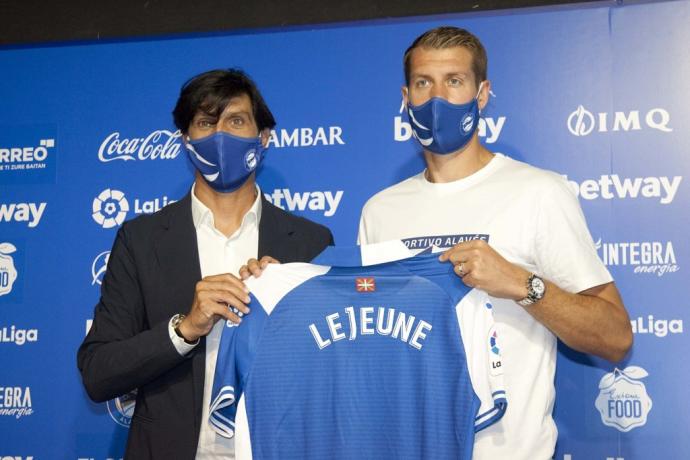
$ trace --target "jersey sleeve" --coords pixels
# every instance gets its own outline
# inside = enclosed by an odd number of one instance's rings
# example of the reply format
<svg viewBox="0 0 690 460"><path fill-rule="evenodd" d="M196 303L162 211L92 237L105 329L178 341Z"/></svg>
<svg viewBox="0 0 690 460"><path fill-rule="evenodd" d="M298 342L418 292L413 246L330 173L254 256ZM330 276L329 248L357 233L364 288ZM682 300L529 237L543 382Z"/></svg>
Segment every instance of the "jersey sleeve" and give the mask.
<svg viewBox="0 0 690 460"><path fill-rule="evenodd" d="M535 260L539 274L543 276L568 292L575 293L612 281L611 275L597 255L596 248L587 226L585 218L576 196L572 192L563 178L555 177L549 185L548 192L541 194L536 221L534 248Z"/></svg>
<svg viewBox="0 0 690 460"><path fill-rule="evenodd" d="M223 330L219 346L213 382L209 415L209 422L213 430L221 436L231 439L235 433L235 419L237 412L237 403L245 390L245 386L250 370L255 349L261 333L266 316L265 311L254 296L250 294L252 313L244 318L240 325L236 325L227 320Z"/></svg>
<svg viewBox="0 0 690 460"><path fill-rule="evenodd" d="M500 347L493 316L492 306L486 293L473 288L456 306L456 312L465 349L470 376L473 388L480 401L480 407L475 420L475 433L497 422L504 414L507 407L507 399L503 379L503 374Z"/></svg>

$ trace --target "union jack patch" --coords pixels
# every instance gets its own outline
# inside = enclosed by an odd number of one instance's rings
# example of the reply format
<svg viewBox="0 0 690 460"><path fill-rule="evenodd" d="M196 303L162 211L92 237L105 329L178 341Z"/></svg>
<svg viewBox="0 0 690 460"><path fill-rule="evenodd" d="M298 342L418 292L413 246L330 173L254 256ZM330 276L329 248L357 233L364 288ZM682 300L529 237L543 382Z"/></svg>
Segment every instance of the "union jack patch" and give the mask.
<svg viewBox="0 0 690 460"><path fill-rule="evenodd" d="M374 278L356 278L356 292L372 292L376 290L376 287Z"/></svg>

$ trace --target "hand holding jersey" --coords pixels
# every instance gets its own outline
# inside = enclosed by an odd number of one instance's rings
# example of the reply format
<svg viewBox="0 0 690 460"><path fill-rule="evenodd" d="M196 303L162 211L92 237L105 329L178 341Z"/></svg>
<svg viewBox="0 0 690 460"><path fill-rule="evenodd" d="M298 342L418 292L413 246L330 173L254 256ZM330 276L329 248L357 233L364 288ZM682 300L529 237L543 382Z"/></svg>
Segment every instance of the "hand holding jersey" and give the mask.
<svg viewBox="0 0 690 460"><path fill-rule="evenodd" d="M196 285L193 303L189 313L186 317L186 321L180 323L178 328L185 341L194 342L209 333L218 320L225 319L237 324L241 322L241 315L247 314L251 311L246 304L250 301L247 288L238 278L230 274L219 274L205 277L200 281ZM230 307L236 310L231 312Z"/></svg>
<svg viewBox="0 0 690 460"><path fill-rule="evenodd" d="M484 290L493 297L517 300L524 299L527 295L526 281L530 276L529 272L516 265L509 262L504 258L485 241L481 240L474 240L460 243L443 253L438 259L443 262L450 261L455 267L455 272L466 285Z"/></svg>
<svg viewBox="0 0 690 460"><path fill-rule="evenodd" d="M281 263L278 260L270 256L265 256L258 260L253 258L248 260L248 262L240 268L239 275L242 280L246 280L251 276L259 277L265 268L271 263Z"/></svg>

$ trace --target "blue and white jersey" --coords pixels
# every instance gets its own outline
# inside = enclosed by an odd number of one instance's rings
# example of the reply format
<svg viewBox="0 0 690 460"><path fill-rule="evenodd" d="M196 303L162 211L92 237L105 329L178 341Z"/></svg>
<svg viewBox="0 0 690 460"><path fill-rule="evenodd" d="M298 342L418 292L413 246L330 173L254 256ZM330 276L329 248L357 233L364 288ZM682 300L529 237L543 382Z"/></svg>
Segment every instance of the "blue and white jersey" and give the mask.
<svg viewBox="0 0 690 460"><path fill-rule="evenodd" d="M499 420L508 405L503 385L499 345L494 328L492 308L485 293L465 286L453 272L452 264L439 262L437 253L415 256L399 241L374 245L348 248L330 247L310 264L296 263L269 266L260 278L247 280L251 293L251 311L237 327L228 322L222 334L214 378L210 418L213 427L221 436L234 437L238 401L243 395L253 459L322 459L401 458L471 459L475 432ZM246 457L237 445L237 458Z"/></svg>

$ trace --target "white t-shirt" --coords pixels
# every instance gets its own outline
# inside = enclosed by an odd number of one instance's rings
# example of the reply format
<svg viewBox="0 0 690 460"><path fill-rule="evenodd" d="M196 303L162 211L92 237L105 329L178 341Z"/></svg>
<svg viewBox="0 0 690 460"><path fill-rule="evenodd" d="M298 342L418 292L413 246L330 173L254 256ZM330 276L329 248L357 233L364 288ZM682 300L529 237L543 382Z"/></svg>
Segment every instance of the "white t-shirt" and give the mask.
<svg viewBox="0 0 690 460"><path fill-rule="evenodd" d="M401 238L411 250L435 246L446 248L462 241L483 238L507 260L543 277L567 291L575 293L612 281L611 275L599 259L577 199L560 175L533 167L497 153L490 163L471 176L449 183L430 183L423 172L375 194L364 206L360 222L359 244L368 244ZM556 337L512 300L492 298L498 335L502 343L506 390L510 405L501 421L476 435L474 459L540 460L552 458L557 437L557 431L552 415L555 393Z"/></svg>

